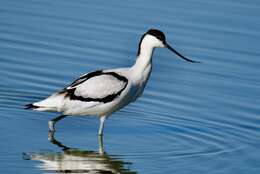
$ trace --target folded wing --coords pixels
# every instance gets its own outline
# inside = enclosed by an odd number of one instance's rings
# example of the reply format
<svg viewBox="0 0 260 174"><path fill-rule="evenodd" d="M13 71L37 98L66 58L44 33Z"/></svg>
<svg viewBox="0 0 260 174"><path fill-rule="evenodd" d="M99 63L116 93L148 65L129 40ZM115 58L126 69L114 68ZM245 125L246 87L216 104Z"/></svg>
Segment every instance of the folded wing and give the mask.
<svg viewBox="0 0 260 174"><path fill-rule="evenodd" d="M87 102L91 102L91 101L107 103L112 101L121 94L122 91L126 88L128 81L125 77L118 74L114 72L108 72L96 71L82 76L71 84L71 85L64 89L67 93L71 100L78 100Z"/></svg>

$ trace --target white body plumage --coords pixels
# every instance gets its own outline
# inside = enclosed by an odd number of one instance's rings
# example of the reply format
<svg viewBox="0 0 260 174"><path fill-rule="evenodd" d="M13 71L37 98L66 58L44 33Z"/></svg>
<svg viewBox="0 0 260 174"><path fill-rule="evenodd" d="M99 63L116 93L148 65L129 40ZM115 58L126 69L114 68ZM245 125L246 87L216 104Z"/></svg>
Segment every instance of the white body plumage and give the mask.
<svg viewBox="0 0 260 174"><path fill-rule="evenodd" d="M120 95L116 96L113 100L109 102L95 101L89 101L73 100L69 97L68 97L66 92L60 92L56 93L45 99L39 102L33 103L33 105L40 107L33 109L40 111L52 111L61 112L65 115L87 115L108 116L114 112L120 109L131 102L134 102L142 93L148 79L151 69L151 68L143 72L144 76L140 80L136 80L136 78L132 78L133 69L129 68L125 68L121 69L114 69L103 71L104 72L114 72L127 78L128 79L127 84L118 80L110 75L102 75L93 77L85 82L76 86L75 95L80 96L100 98L104 97L110 94L114 94L122 89L126 85L125 89L121 93ZM70 87L67 88L70 89Z"/></svg>

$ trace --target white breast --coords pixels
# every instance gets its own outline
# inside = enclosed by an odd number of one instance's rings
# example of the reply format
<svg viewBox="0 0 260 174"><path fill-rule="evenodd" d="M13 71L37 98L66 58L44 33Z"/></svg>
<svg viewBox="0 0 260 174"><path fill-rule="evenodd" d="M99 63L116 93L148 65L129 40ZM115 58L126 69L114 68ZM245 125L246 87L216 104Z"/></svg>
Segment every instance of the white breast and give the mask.
<svg viewBox="0 0 260 174"><path fill-rule="evenodd" d="M152 68L152 64L149 64L144 70L141 74L141 76L132 76L136 78L132 79L132 80L135 85L137 89L135 95L133 95L132 102L136 101L137 97L138 99L142 94L144 90L144 88L145 88L150 76Z"/></svg>

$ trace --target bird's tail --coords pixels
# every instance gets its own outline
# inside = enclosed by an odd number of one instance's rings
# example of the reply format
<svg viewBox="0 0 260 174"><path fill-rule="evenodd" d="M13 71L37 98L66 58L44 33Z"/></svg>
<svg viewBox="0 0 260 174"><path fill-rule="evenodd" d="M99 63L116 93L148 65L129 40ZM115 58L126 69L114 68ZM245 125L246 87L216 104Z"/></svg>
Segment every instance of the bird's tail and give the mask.
<svg viewBox="0 0 260 174"><path fill-rule="evenodd" d="M34 103L29 103L31 104L26 104L24 108L25 109L29 109L37 111L57 111L57 108L55 107L49 107L37 105Z"/></svg>
<svg viewBox="0 0 260 174"><path fill-rule="evenodd" d="M33 110L38 108L40 107L32 104L34 103L29 103L31 104L26 104L24 109L32 109Z"/></svg>
<svg viewBox="0 0 260 174"><path fill-rule="evenodd" d="M38 111L56 111L60 112L64 101L65 95L66 94L60 93L56 93L43 100L38 102L32 103L25 105L25 109L30 109Z"/></svg>

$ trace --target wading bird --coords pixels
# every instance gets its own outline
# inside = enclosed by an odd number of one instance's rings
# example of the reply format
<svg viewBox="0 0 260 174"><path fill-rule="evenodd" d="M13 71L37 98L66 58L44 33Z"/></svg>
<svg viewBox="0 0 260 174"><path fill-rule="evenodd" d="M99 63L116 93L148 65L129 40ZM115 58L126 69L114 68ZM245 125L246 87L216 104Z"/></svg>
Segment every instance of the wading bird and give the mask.
<svg viewBox="0 0 260 174"><path fill-rule="evenodd" d="M104 120L114 112L122 108L128 104L135 101L139 97L141 96L149 78L152 68L152 57L154 49L158 47L167 48L186 61L193 63L198 62L189 59L180 54L167 43L164 33L156 29L150 29L142 36L139 44L137 56L135 64L131 67L105 70L100 70L88 73L81 76L68 86L59 92L53 94L44 100L26 105L26 109L32 109L38 111L46 111L61 112L62 115L51 120L48 123L50 131L55 131L55 123L69 115L94 115L99 116L100 120L99 135L103 135Z"/></svg>

